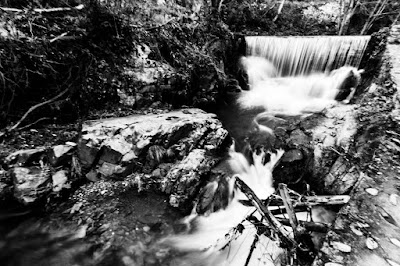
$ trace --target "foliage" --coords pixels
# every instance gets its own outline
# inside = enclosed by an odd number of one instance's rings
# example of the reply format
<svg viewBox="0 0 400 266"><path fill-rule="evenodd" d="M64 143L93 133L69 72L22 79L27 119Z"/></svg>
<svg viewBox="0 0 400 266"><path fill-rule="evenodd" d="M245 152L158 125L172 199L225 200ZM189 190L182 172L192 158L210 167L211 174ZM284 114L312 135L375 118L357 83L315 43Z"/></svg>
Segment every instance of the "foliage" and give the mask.
<svg viewBox="0 0 400 266"><path fill-rule="evenodd" d="M285 5L282 12L276 21L273 20L277 14L276 5L279 1L271 1L233 0L226 3L222 11L222 18L232 31L236 32L240 32L246 35L252 34L253 35L311 35L332 34L336 34L335 22L327 20L322 21L317 18L306 18L303 12L308 5L300 2L294 3L290 2Z"/></svg>
<svg viewBox="0 0 400 266"><path fill-rule="evenodd" d="M339 33L340 35L353 34L369 35L380 30L381 28L390 26L400 14L400 3L396 0L360 1L362 0L340 0L341 9L340 28Z"/></svg>
<svg viewBox="0 0 400 266"><path fill-rule="evenodd" d="M33 11L33 5L21 12L3 12L0 19L4 22L0 45L0 75L2 83L0 110L1 127L16 119L30 107L45 100L53 97L63 91L68 90L67 97L63 97L54 102L43 110L49 117L56 116L63 118L75 118L82 112L88 111L88 107L99 108L104 107L104 103L111 103L117 101L116 90L117 85L113 77L118 75L121 70L119 66L124 56L132 50L132 43L134 36L131 29L123 25L122 20L110 13L92 0L83 11L72 11L44 13ZM55 4L56 1L48 1Z"/></svg>

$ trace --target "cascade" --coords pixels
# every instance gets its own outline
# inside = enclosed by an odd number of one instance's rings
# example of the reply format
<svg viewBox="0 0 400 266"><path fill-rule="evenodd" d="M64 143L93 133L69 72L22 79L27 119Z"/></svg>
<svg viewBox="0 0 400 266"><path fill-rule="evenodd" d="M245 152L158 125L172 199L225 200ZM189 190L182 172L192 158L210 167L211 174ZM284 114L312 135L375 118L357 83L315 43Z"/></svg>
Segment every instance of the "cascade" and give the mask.
<svg viewBox="0 0 400 266"><path fill-rule="evenodd" d="M256 134L266 138L274 134L271 129L258 123L258 119L262 119L264 115L281 115L296 116L301 114L318 112L336 102L347 100L347 95L352 95L360 81L363 71L358 69L364 52L371 37L363 36L281 37L251 37L246 37L247 55L241 58L239 64L247 72L249 89L241 92L237 99L236 111L226 111L235 122L231 126L224 117L220 116L231 133L242 130L243 135L231 134L237 140L244 136L248 137L250 128L256 124ZM247 197L233 184L236 175L253 190L255 195L261 199L268 199L275 191L272 173L284 152L280 149L275 153L269 152L269 161L265 161L265 151L257 152L251 149L250 160L241 153L232 148L226 163L231 175L228 181L230 200L226 207L206 215L197 214L195 206L191 215L182 221L189 227L185 233L165 238L164 243L185 255L176 261L173 265L216 265L220 266L245 265L287 265L287 253L270 234L258 232L258 226L263 220L254 207L241 204ZM332 223L334 215L324 210L313 209L312 218L314 222ZM203 189L209 194L204 198L209 199L218 194L221 181L212 181ZM310 217L305 213L297 219L308 221ZM288 228L287 234L294 234ZM246 113L252 116L239 116ZM254 123L250 127L245 123ZM255 114L253 110L262 112ZM343 92L345 96L338 97ZM324 212L330 214L322 216ZM317 235L316 239L323 238Z"/></svg>
<svg viewBox="0 0 400 266"><path fill-rule="evenodd" d="M370 39L370 36L326 36L288 37L260 36L249 36L245 38L247 47L246 52L247 55L263 57L272 62L278 70L280 76L288 76L308 74L314 72L327 72L345 65L357 68L359 67L362 57Z"/></svg>

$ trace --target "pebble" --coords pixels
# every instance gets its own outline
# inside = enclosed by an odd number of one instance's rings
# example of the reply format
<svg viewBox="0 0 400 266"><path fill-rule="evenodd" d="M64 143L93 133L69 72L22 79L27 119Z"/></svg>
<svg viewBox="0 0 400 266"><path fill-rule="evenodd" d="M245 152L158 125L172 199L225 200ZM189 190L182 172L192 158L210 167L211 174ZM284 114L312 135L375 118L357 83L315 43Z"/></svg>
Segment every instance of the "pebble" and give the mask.
<svg viewBox="0 0 400 266"><path fill-rule="evenodd" d="M395 245L398 247L400 247L400 241L398 239L394 238L390 238L390 241Z"/></svg>
<svg viewBox="0 0 400 266"><path fill-rule="evenodd" d="M391 194L389 198L389 199L392 205L393 204L395 207L397 204L397 198L400 197L396 194Z"/></svg>
<svg viewBox="0 0 400 266"><path fill-rule="evenodd" d="M351 223L350 228L354 234L359 235L357 236L362 236L363 234L360 230L359 231L353 223L352 225Z"/></svg>
<svg viewBox="0 0 400 266"><path fill-rule="evenodd" d="M374 239L370 237L368 237L366 241L366 246L371 250L375 249L379 246L377 242Z"/></svg>
<svg viewBox="0 0 400 266"><path fill-rule="evenodd" d="M387 262L392 266L400 266L400 264L397 263L391 260L387 259Z"/></svg>
<svg viewBox="0 0 400 266"><path fill-rule="evenodd" d="M333 247L334 248L345 253L350 253L351 251L351 246L348 245L340 242L334 241L332 242L331 243L331 244Z"/></svg>
<svg viewBox="0 0 400 266"><path fill-rule="evenodd" d="M365 191L371 195L376 196L378 194L378 190L375 188L367 188Z"/></svg>

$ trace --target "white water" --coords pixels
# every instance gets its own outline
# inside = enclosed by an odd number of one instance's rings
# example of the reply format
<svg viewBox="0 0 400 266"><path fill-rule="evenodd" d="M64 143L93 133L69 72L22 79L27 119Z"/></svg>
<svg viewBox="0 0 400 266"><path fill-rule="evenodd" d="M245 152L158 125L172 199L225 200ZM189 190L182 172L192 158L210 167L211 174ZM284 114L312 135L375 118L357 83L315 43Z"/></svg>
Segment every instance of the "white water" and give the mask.
<svg viewBox="0 0 400 266"><path fill-rule="evenodd" d="M300 76L272 78L265 75L260 79L259 74L248 71L250 90L242 92L238 100L240 106L244 109L250 109L256 107L262 107L271 114L300 115L306 113L315 113L320 112L336 103L335 99L339 92L344 81L350 77L354 79L355 86L349 89L353 92L360 81L362 72L353 67L342 67L328 74L324 73L305 75ZM252 68L258 68L253 65ZM260 64L264 65L265 61Z"/></svg>
<svg viewBox="0 0 400 266"><path fill-rule="evenodd" d="M277 244L265 235L258 235L256 227L250 222L245 219L253 213L260 220L260 216L255 211L254 207L245 206L238 200L247 200L247 197L238 189L232 189L234 196L231 202L226 209L213 213L208 216L198 216L194 213L183 221L189 223L194 227L194 233L187 233L177 236L170 237L164 242L182 252L188 252L188 256L174 260L173 265L191 265L226 266L245 265L246 260L255 237L259 238L248 265L280 265L280 257L284 254L284 250L278 247ZM231 168L248 186L252 188L257 196L261 199L267 199L274 191L272 184L272 170L283 154L283 150L279 150L276 154L271 154L271 160L264 165L265 154L261 152L260 154L253 153L254 164L250 165L242 153L238 153L231 149L230 154L230 158L228 162ZM243 225L244 230L240 233L235 229L239 224ZM229 182L232 188L234 184L234 178Z"/></svg>
<svg viewBox="0 0 400 266"><path fill-rule="evenodd" d="M339 68L345 65L357 68L359 67L362 57L370 39L370 36L343 36L289 37L257 36L246 37L247 51L248 55L260 57L267 59L276 67L279 76L285 76L304 75L315 72L328 72L334 69Z"/></svg>

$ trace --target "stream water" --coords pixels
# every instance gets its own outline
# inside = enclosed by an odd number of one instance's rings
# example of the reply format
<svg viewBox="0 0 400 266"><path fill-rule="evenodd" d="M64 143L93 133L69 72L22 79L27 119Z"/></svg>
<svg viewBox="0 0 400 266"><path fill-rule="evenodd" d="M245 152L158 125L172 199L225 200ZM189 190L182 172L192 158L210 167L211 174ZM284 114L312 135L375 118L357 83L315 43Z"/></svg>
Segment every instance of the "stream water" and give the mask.
<svg viewBox="0 0 400 266"><path fill-rule="evenodd" d="M246 37L247 55L241 58L240 63L248 77L249 90L242 90L233 104L218 111L219 117L236 141L236 149L232 148L227 163L231 171L246 183L260 199L265 199L274 193L272 170L284 151L279 150L266 156L267 150L255 151L246 158L242 152L250 131L267 137L273 135L272 130L261 124L259 118L268 115L283 117L304 116L321 112L338 102L349 103L364 71L358 69L363 54L369 41L369 37L351 36L353 37ZM233 178L228 181L231 197L230 204L224 209L205 216L197 215L195 211L183 221L190 229L185 233L167 238L164 242L186 255L174 260L173 265L284 265L294 258L288 258L286 250L281 248L272 234L266 230L260 230L263 220L257 213L254 207L243 205L240 201L248 198L235 187ZM314 208L312 221L329 223L333 221L334 213L322 208ZM313 235L316 246L322 237ZM309 214L305 213L299 219L310 219ZM291 228L284 228L291 234ZM215 191L219 184L214 184Z"/></svg>

